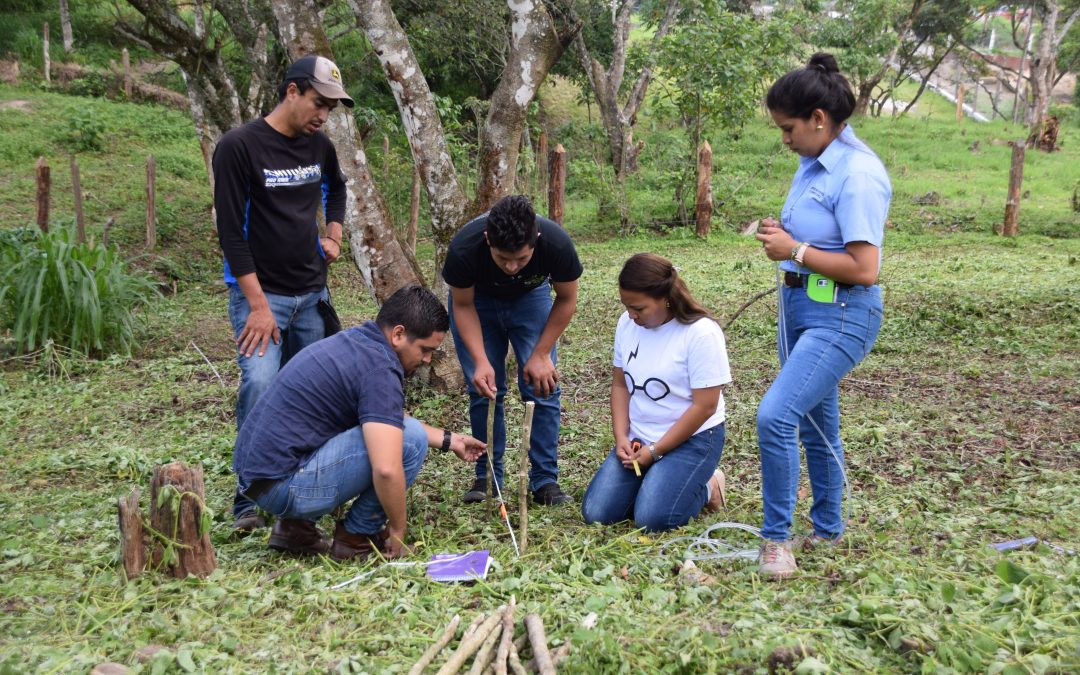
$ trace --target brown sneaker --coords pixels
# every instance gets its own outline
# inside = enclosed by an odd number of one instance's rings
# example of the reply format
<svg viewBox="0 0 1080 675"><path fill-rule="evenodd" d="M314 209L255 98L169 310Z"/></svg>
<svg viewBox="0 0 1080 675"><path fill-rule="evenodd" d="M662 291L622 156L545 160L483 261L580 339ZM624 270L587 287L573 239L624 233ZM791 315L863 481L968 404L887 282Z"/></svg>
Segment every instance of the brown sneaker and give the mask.
<svg viewBox="0 0 1080 675"><path fill-rule="evenodd" d="M776 580L789 578L797 572L797 566L791 550L791 542L778 542L765 540L759 550L759 574L763 577L770 580Z"/></svg>
<svg viewBox="0 0 1080 675"><path fill-rule="evenodd" d="M828 539L814 534L806 535L797 536L792 539L792 548L798 550L805 552L813 550L819 547L834 547L841 542L842 536L835 539Z"/></svg>
<svg viewBox="0 0 1080 675"><path fill-rule="evenodd" d="M234 519L233 528L235 536L239 537L243 537L251 534L254 530L264 528L268 526L267 519L255 511L248 511Z"/></svg>
<svg viewBox="0 0 1080 675"><path fill-rule="evenodd" d="M330 550L330 557L337 561L358 560L364 560L377 550L381 550L382 546L386 539L386 530L384 529L374 535L360 534L351 533L346 530L343 521L337 521L333 540Z"/></svg>
<svg viewBox="0 0 1080 675"><path fill-rule="evenodd" d="M297 554L320 555L328 553L330 549L330 541L320 533L314 522L300 519L280 518L274 523L268 543L269 548L285 552Z"/></svg>
<svg viewBox="0 0 1080 675"><path fill-rule="evenodd" d="M716 513L722 508L726 508L727 504L726 497L726 482L724 472L718 468L709 480L708 484L709 492L708 500L705 506L705 510L711 513Z"/></svg>

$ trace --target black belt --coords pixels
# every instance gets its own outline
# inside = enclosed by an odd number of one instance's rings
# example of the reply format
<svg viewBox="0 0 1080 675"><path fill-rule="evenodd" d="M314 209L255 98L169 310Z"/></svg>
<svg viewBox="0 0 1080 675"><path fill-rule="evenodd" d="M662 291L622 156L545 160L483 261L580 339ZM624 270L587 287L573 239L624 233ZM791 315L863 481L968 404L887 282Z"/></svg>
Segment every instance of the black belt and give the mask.
<svg viewBox="0 0 1080 675"><path fill-rule="evenodd" d="M783 280L786 287L793 288L802 288L806 286L806 280L809 275L790 271L785 271ZM835 282L838 288L847 289L852 287L852 285L838 282Z"/></svg>
<svg viewBox="0 0 1080 675"><path fill-rule="evenodd" d="M271 488L277 481L268 479L261 479L252 482L244 493L245 496L254 501L256 499Z"/></svg>

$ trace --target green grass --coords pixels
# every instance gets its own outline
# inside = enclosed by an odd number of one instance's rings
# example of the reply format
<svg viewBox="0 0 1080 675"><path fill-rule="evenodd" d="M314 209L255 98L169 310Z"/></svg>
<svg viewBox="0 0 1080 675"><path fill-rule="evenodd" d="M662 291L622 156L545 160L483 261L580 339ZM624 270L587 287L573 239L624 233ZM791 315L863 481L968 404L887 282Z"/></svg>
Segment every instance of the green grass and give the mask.
<svg viewBox="0 0 1080 675"><path fill-rule="evenodd" d="M33 163L40 152L64 168L62 139L74 111L100 112L108 131L106 152L79 156L93 224L115 217L114 233L132 254L140 248L142 161L150 150L159 157L159 190L171 194L173 224L166 248L179 292L149 309L141 348L131 357L89 361L58 354L53 378L26 358L0 362L0 654L0 672L82 672L107 659L135 666L134 650L153 643L168 649L142 672L327 672L404 672L456 612L466 621L516 596L522 609L542 613L552 643L572 640L569 672L766 672L781 647L806 646L815 656L804 668L889 672L1071 672L1080 669L1080 559L1044 547L998 555L985 544L1030 535L1080 550L1075 514L1080 512L1080 328L1078 218L1067 201L1079 176L1075 128L1062 129L1062 153L1030 153L1019 238L1004 241L990 233L1004 206L1008 148L993 141L1015 137L1016 129L931 118L856 121L857 128L888 164L896 187L881 276L887 315L875 350L841 386L845 445L853 493L844 545L799 555L802 576L783 584L762 583L749 563L700 563L715 584L681 584L674 569L680 556L660 556L661 545L721 520L760 524L760 480L754 429L755 408L775 372L775 295L753 304L727 331L734 382L727 390L728 438L722 463L729 476L729 509L671 534L645 536L628 526L586 527L575 507L530 510L530 550L516 561L504 528L483 510L458 504L472 476L467 466L434 454L409 495L410 535L420 560L432 553L490 546L497 562L487 580L474 586L429 584L418 569L386 569L341 592L328 587L377 565L283 558L267 550L261 537L230 539L231 451L237 378L198 149L182 116L160 109L0 88L0 100L27 99L34 113L0 110L0 221L6 227L31 221ZM560 466L562 484L578 501L611 443L607 408L612 334L619 310L615 279L625 258L649 249L674 259L697 297L724 318L775 279L755 240L734 234L744 221L778 212L795 162L763 120L744 129L737 141L716 133L714 194L724 202L708 242L657 226L621 231L596 216L596 195L572 190L568 223L585 263L580 308L559 349L565 392ZM153 466L174 459L204 465L219 570L208 580L171 581L152 573L126 586L119 583L115 499L147 484ZM648 153L628 189L638 223L671 212L670 193L660 170L679 154L676 134L642 125ZM466 431L465 398L412 388L409 405L422 420ZM338 264L330 281L344 322L357 323L375 312L355 270ZM509 463L517 460L521 407L512 403ZM63 189L55 188L57 218L70 217ZM941 194L938 206L912 203L929 190ZM578 627L589 611L600 616L595 630ZM420 259L430 269L430 242L421 241ZM802 499L796 526L805 531L807 502ZM589 162L588 147L570 147ZM54 167L54 187L66 172Z"/></svg>

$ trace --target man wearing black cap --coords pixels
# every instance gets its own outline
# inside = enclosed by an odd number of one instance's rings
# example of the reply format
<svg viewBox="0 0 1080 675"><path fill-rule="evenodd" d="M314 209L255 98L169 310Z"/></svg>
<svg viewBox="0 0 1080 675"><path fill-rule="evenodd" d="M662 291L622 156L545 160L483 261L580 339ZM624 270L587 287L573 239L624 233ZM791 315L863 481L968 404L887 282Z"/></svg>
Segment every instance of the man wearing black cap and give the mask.
<svg viewBox="0 0 1080 675"><path fill-rule="evenodd" d="M325 57L309 55L292 63L279 89L279 103L268 115L225 133L217 146L212 160L217 231L224 256L224 279L230 290L229 315L237 345L241 379L236 411L238 429L282 366L304 347L324 337L324 321L318 309L318 301L328 299L326 267L341 255L346 198L345 183L333 144L320 130L339 101L352 108L353 102L344 89L337 66ZM252 502L237 492L234 504L235 529L241 533L266 525ZM325 236L320 238L316 215L321 208L325 217Z"/></svg>

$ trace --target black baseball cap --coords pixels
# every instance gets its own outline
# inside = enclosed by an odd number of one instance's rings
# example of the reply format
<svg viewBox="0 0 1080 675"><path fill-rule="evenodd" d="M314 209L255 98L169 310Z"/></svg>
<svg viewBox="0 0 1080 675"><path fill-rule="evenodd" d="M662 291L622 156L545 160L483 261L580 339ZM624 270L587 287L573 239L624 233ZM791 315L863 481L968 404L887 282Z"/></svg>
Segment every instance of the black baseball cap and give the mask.
<svg viewBox="0 0 1080 675"><path fill-rule="evenodd" d="M335 63L324 57L316 55L307 55L293 62L288 69L285 77L286 81L298 79L308 79L316 91L325 98L339 100L346 106L350 108L354 106L354 102L344 89L339 70Z"/></svg>

